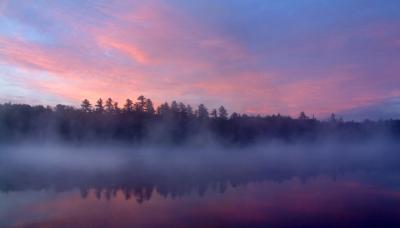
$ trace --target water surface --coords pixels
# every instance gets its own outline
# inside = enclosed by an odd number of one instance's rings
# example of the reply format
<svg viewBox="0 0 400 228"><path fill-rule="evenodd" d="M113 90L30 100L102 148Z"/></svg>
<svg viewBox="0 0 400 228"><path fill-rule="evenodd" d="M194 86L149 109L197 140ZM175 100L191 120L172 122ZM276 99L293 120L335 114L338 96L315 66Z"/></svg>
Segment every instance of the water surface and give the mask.
<svg viewBox="0 0 400 228"><path fill-rule="evenodd" d="M275 151L255 150L251 153L240 151L219 152L211 151L179 152L146 150L134 153L115 151L109 154L109 149L99 150L80 148L61 156L66 151L72 148L59 148L54 152L54 148L35 149L35 156L28 156L34 151L23 148L7 148L2 156L0 172L0 227L7 227L152 227L166 226L173 227L210 227L233 226L241 227L256 226L262 227L267 225L284 227L301 226L357 226L396 227L400 222L400 168L396 150L381 150L376 152L376 148L366 149L361 152L350 149L344 150L314 149L290 151L277 147ZM58 156L48 156L55 152Z"/></svg>

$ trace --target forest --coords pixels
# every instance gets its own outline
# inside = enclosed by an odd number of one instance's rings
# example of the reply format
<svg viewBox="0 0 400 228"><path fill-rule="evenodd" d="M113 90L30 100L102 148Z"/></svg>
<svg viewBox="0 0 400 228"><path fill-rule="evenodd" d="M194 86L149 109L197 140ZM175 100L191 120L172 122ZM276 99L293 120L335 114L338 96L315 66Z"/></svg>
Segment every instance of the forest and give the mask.
<svg viewBox="0 0 400 228"><path fill-rule="evenodd" d="M343 142L360 142L376 138L395 141L400 139L400 120L396 119L384 120L344 121L333 114L325 120L319 120L302 112L296 117L286 116L278 114L268 115L251 115L235 113L229 114L224 106L209 110L205 105L201 104L196 108L177 101L166 102L155 108L152 101L140 95L135 101L128 99L121 106L110 98L106 100L100 99L93 104L87 99L82 101L80 108L60 104L53 107L49 106L5 103L0 105L0 143L36 142L53 141L71 143L100 143L117 142L134 144L169 145L174 145L190 143L217 143L223 145L243 146L255 143L281 141L286 143L307 142L317 142L327 140L333 140Z"/></svg>

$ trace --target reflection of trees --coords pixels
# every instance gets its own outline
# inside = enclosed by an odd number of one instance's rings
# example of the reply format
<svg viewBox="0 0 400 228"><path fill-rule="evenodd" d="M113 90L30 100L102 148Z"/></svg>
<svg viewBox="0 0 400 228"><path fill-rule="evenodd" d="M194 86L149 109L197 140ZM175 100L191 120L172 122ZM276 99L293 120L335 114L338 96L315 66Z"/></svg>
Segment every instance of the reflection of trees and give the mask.
<svg viewBox="0 0 400 228"><path fill-rule="evenodd" d="M110 200L121 194L127 200L134 199L140 203L150 200L153 194L156 193L165 198L178 198L192 194L202 196L209 191L223 193L230 187L244 186L250 183L268 181L279 183L295 178L305 182L320 175L329 175L334 180L339 176L348 172L362 171L399 172L398 158L384 164L358 163L353 162L337 164L331 167L326 164L303 166L285 166L281 164L268 163L264 161L232 166L219 164L214 168L210 166L206 167L189 169L184 172L178 167L170 167L162 169L153 170L145 167L125 168L111 172L68 171L56 170L26 169L28 167L0 168L0 191L4 192L51 189L61 192L79 189L82 199L92 195L98 199Z"/></svg>
<svg viewBox="0 0 400 228"><path fill-rule="evenodd" d="M154 192L161 196L165 198L170 198L174 199L193 194L197 194L199 196L204 196L207 191L211 191L216 192L223 193L227 190L228 186L237 187L242 185L246 185L248 183L236 183L234 184L229 182L216 182L200 184L184 185L175 184L173 185L145 185L143 186L126 184L122 186L95 186L79 187L80 193L82 198L86 198L90 195L94 196L98 199L104 199L109 200L113 198L116 198L118 194L122 194L127 201L133 198L139 203L142 203L146 201L150 200Z"/></svg>

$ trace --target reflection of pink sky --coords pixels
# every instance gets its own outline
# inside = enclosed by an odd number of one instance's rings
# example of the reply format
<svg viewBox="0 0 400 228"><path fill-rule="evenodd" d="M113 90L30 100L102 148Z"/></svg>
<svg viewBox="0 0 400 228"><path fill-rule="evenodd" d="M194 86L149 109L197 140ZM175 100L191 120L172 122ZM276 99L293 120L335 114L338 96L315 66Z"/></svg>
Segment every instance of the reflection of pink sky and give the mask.
<svg viewBox="0 0 400 228"><path fill-rule="evenodd" d="M208 191L204 198L197 196L187 196L176 199L165 199L154 193L150 201L139 204L133 199L125 200L122 192L117 193L117 197L107 201L104 197L100 200L96 199L94 193L89 195L87 199L82 199L78 193L70 194L62 194L55 198L25 207L21 217L17 224L23 226L33 221L25 221L23 216L34 215L44 215L43 220L37 221L36 225L50 226L71 225L78 226L99 225L110 226L114 225L123 226L165 225L180 226L194 225L203 226L218 226L218 224L257 224L261 223L274 224L302 224L312 222L319 223L340 222L355 224L368 218L371 212L379 210L389 216L398 216L400 211L391 207L386 207L385 202L399 203L400 197L399 193L379 188L372 188L357 182L343 181L334 182L329 179L320 177L310 181L305 184L296 179L279 183L266 182L261 184L250 184L246 187L230 188L223 194Z"/></svg>

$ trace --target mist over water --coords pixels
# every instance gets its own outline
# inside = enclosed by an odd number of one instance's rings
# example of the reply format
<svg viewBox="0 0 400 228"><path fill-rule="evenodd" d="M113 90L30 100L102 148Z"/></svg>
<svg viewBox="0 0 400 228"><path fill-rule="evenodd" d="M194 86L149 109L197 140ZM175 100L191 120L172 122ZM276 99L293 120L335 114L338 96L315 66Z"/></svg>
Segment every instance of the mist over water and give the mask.
<svg viewBox="0 0 400 228"><path fill-rule="evenodd" d="M261 143L243 147L228 147L210 143L203 145L196 144L176 146L148 146L116 144L106 144L96 145L92 144L82 145L76 145L57 143L24 143L17 145L6 145L0 146L1 154L1 162L10 167L14 164L18 166L41 168L48 168L64 170L85 170L89 171L106 170L114 171L128 167L133 169L141 167L157 170L166 167L172 170L181 166L186 166L190 169L200 169L204 166L228 166L237 167L261 163L288 169L306 168L311 165L316 165L322 167L338 166L356 163L356 164L370 166L397 162L400 157L398 150L399 143L382 140L373 140L363 143L344 143L340 144L336 142L304 143L298 143L294 144L278 142L272 143Z"/></svg>
<svg viewBox="0 0 400 228"><path fill-rule="evenodd" d="M353 223L360 226L372 222L376 224L393 224L397 222L400 198L400 158L398 143L379 140L362 143L339 144L334 142L290 144L277 143L259 144L241 148L215 145L200 146L196 144L176 147L138 146L115 144L96 146L47 143L41 144L1 145L0 174L0 198L2 202L0 209L0 226L70 226L76 224L82 227L95 224L130 226L156 226L162 224L168 226L187 226L193 223L215 227L236 224L260 226L277 224L321 226L331 223L341 225ZM385 212L367 220L368 215L379 209ZM81 211L81 207L90 208L91 212ZM140 219L131 213L141 214ZM351 212L356 208L360 208L357 213ZM307 208L299 208L299 203Z"/></svg>

